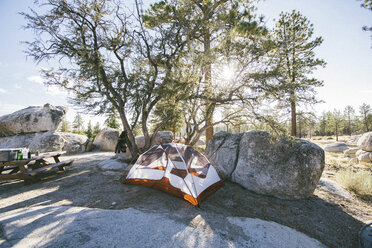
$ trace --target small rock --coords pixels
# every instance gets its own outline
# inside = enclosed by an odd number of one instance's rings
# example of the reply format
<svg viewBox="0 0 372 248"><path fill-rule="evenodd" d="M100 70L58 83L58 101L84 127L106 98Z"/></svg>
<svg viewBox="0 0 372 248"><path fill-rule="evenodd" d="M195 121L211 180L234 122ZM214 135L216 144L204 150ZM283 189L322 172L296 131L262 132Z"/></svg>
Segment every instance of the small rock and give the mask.
<svg viewBox="0 0 372 248"><path fill-rule="evenodd" d="M337 142L338 143L333 143L325 145L324 150L324 151L331 152L340 153L349 148L345 143Z"/></svg>
<svg viewBox="0 0 372 248"><path fill-rule="evenodd" d="M331 194L347 199L351 199L352 197L350 193L346 190L338 183L332 180L325 178L321 178L318 184L317 188L328 192Z"/></svg>
<svg viewBox="0 0 372 248"><path fill-rule="evenodd" d="M357 164L358 163L358 159L356 158L351 158L349 161L349 163Z"/></svg>
<svg viewBox="0 0 372 248"><path fill-rule="evenodd" d="M362 151L364 150L358 150L358 152L356 154L359 161L366 162L371 162L372 160L372 152Z"/></svg>
<svg viewBox="0 0 372 248"><path fill-rule="evenodd" d="M347 144L356 145L358 141L361 136L359 135L355 135L351 136L347 142Z"/></svg>
<svg viewBox="0 0 372 248"><path fill-rule="evenodd" d="M356 147L357 148L350 148L344 151L344 158L345 156L346 155L355 155L355 153L360 149Z"/></svg>
<svg viewBox="0 0 372 248"><path fill-rule="evenodd" d="M128 164L123 162L119 160L114 159L110 159L108 160L102 161L102 162L98 164L98 166L101 170L106 171L124 171L128 166Z"/></svg>

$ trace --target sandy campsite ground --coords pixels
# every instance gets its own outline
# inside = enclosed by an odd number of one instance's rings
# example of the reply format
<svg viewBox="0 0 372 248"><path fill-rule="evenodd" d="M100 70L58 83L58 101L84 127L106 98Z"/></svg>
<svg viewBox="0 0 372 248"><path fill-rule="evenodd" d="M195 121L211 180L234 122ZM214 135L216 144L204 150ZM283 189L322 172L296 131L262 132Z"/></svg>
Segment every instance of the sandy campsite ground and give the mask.
<svg viewBox="0 0 372 248"><path fill-rule="evenodd" d="M125 185L120 182L120 175L103 173L96 165L102 161L111 158L114 153L93 152L78 155L63 157L67 159L73 157L77 160L64 172L47 176L40 181L32 184L25 184L21 181L0 182L0 213L25 207L44 206L73 206L106 209L126 209L130 208L150 213L166 214L170 216L183 216L182 221L190 221L198 215L208 215L211 220L215 215L223 218L232 217L249 217L272 221L295 229L307 235L320 241L328 247L358 247L358 232L365 222L372 220L372 202L370 197L361 197L352 193L352 199L345 199L330 194L318 188L310 199L292 201L282 200L272 197L255 194L234 183L226 182L223 187L201 204L201 207L194 207L183 200L157 190L135 185ZM323 176L332 178L334 171L332 166L326 165ZM0 240L3 234L0 227ZM214 225L212 221L209 225Z"/></svg>

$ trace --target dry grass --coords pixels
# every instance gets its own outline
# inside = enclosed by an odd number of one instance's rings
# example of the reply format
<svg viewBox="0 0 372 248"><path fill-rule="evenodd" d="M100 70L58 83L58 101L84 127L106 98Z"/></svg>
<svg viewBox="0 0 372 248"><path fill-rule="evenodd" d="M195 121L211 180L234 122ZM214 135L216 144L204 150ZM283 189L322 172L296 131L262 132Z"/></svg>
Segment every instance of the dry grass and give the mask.
<svg viewBox="0 0 372 248"><path fill-rule="evenodd" d="M372 175L370 172L361 170L354 173L352 169L347 169L345 170L340 170L336 175L336 180L348 189L360 195L372 195Z"/></svg>

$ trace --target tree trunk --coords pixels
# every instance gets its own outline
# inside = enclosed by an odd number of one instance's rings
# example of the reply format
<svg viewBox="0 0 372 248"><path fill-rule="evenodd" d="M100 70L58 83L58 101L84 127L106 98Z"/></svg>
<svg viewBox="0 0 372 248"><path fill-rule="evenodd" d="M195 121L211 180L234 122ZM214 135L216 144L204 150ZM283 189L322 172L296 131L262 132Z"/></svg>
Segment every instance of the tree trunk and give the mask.
<svg viewBox="0 0 372 248"><path fill-rule="evenodd" d="M291 136L296 136L296 104L293 100L291 103Z"/></svg>
<svg viewBox="0 0 372 248"><path fill-rule="evenodd" d="M119 115L120 113L120 118L122 122L124 130L126 130L128 134L128 137L130 144L127 144L131 154L132 158L135 159L138 157L138 148L135 142L135 138L128 122L124 113L124 110L119 110L118 108Z"/></svg>
<svg viewBox="0 0 372 248"><path fill-rule="evenodd" d="M338 141L338 124L336 124L336 141Z"/></svg>
<svg viewBox="0 0 372 248"><path fill-rule="evenodd" d="M212 137L214 133L213 130L213 126L210 126L213 122L213 116L214 108L210 106L211 102L207 101L206 106L206 112L207 110L206 117L206 126L209 126L206 130L206 145ZM212 67L210 62L208 60L208 62L204 69L205 71L204 78L206 86L207 96L210 97L212 93L212 84L211 79ZM204 54L207 58L210 54L211 40L211 36L208 29L204 35L204 39L203 43L204 47Z"/></svg>

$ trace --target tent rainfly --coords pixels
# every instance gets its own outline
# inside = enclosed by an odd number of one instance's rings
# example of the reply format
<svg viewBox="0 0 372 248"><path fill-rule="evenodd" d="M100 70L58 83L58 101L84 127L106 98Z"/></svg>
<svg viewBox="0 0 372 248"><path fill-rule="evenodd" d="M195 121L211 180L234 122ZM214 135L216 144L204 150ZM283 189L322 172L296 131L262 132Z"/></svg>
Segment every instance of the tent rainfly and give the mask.
<svg viewBox="0 0 372 248"><path fill-rule="evenodd" d="M162 190L168 193L185 199L195 206L197 206L207 197L216 191L222 186L222 182L215 169L206 157L191 147L186 145L173 143L166 143L168 144L156 145L154 146L140 156L136 162L131 168L124 182L130 184L137 184Z"/></svg>

